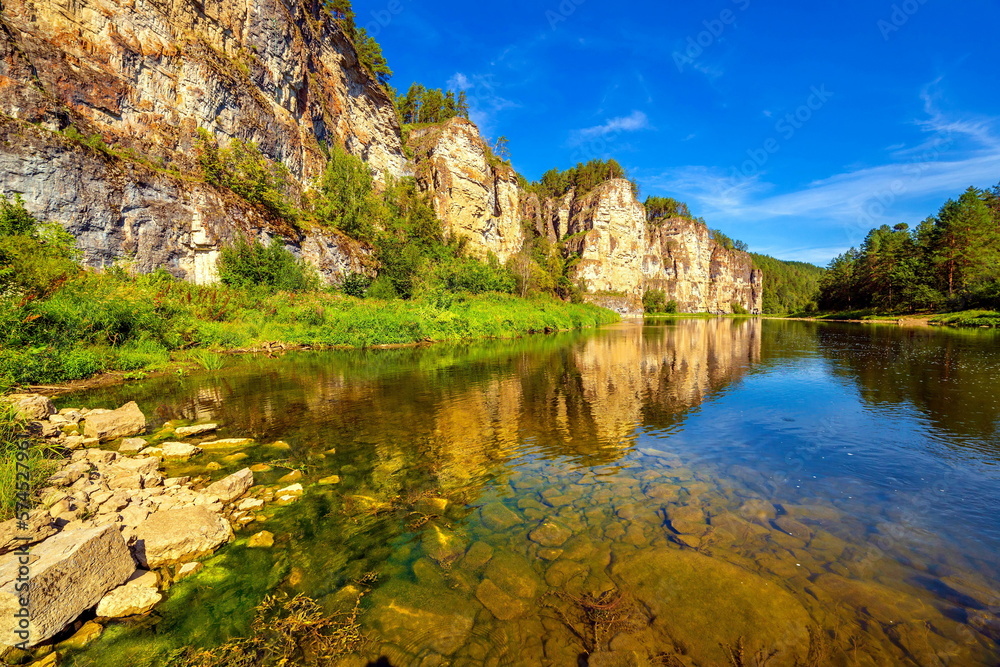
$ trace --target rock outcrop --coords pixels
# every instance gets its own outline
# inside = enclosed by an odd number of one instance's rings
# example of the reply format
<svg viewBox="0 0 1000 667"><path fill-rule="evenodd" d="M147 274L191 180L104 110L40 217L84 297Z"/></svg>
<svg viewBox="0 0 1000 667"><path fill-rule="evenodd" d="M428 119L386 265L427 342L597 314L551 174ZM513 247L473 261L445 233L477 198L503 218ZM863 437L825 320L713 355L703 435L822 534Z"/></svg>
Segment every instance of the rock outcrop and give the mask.
<svg viewBox="0 0 1000 667"><path fill-rule="evenodd" d="M462 118L454 118L438 125L414 130L408 144L415 152L416 176L422 189L430 193L435 211L443 222L449 235L467 240L472 251L481 257L492 251L502 262L521 250L523 239L520 211L520 191L516 172L494 156L474 124Z"/></svg>
<svg viewBox="0 0 1000 667"><path fill-rule="evenodd" d="M21 194L29 210L40 219L58 221L76 237L86 264L99 267L127 257L141 273L164 267L176 276L200 283L215 282L219 250L239 235L264 240L280 235L290 250L317 266L327 282L366 267L366 248L336 232L302 232L272 218L224 189L194 179L196 130L202 126L223 145L231 138L256 142L266 157L287 165L297 188L307 187L323 169L325 144L339 142L367 162L380 178L401 176L406 169L395 111L387 93L359 63L351 41L317 2L227 0L207 5L186 0L164 4L100 0L71 3L4 2L0 43L0 192Z"/></svg>

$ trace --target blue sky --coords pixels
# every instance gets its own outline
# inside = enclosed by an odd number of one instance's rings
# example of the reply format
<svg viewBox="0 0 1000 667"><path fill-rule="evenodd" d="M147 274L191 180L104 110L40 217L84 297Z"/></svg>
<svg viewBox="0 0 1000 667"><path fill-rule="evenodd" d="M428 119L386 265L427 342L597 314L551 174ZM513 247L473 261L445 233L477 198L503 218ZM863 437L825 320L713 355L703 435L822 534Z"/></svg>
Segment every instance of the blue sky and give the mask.
<svg viewBox="0 0 1000 667"><path fill-rule="evenodd" d="M391 84L404 91L411 82L468 91L475 120L487 137L508 136L514 166L531 181L550 168L567 168L585 159L615 157L641 185L643 195L673 196L689 203L693 213L759 252L822 264L863 239L868 229L881 224L917 223L970 185L986 187L1000 183L1000 39L995 38L1000 6L992 0L945 0L794 2L789 0L631 1L610 4L589 0L481 2L394 0L354 0L359 23L377 35L395 75Z"/></svg>

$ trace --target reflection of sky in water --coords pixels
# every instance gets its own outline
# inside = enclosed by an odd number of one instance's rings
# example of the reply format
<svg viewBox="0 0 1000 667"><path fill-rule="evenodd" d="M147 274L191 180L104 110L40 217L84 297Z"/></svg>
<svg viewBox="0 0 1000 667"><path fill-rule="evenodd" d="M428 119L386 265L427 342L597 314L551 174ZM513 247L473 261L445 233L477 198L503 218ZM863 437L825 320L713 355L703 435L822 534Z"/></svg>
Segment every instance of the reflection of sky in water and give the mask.
<svg viewBox="0 0 1000 667"><path fill-rule="evenodd" d="M498 529L480 522L481 505L501 502L529 525L554 516L588 543L572 548L588 566L587 585L596 585L621 563L634 563L622 576L646 582L637 565L650 553L666 559L689 551L785 583L821 627L856 624L881 660L903 647L919 663L925 659L916 645L959 646L983 605L948 586L997 586L1000 543L997 424L1000 399L992 384L1000 374L1000 338L990 332L923 331L766 321L687 321L651 326L624 325L593 333L413 350L293 354L281 360L244 360L221 374L162 379L61 400L100 408L135 399L161 421L178 417L219 420L231 436L251 434L264 442L279 438L292 443L292 457L309 462L313 476L340 474L344 481L331 495L311 496L266 526L297 536L285 557L305 593L327 595L368 569L384 572L384 582L373 595L373 625L403 643L410 658L436 643L407 627L388 629L380 610L395 590L433 607L435 585L456 609L468 609L477 620L458 656L470 656L475 639L514 631L480 607L483 572L466 570L464 555L438 565L427 543L428 531L453 530L463 549L475 540L529 561L540 581L567 564L557 553L541 553L524 528ZM421 491L444 494L452 504L445 524L414 529L407 513L352 518L339 503L350 494L370 494L382 500ZM527 656L556 631L528 613L516 625ZM873 609L898 609L909 630L880 630L870 625ZM708 533L696 538L675 530L676 510L694 511ZM812 542L797 541L775 522L785 518L811 522ZM763 503L780 516L746 519L748 504ZM215 600L219 592L192 584L198 600ZM186 622L165 608L168 627ZM337 455L316 458L333 445ZM247 463L264 460L253 450Z"/></svg>

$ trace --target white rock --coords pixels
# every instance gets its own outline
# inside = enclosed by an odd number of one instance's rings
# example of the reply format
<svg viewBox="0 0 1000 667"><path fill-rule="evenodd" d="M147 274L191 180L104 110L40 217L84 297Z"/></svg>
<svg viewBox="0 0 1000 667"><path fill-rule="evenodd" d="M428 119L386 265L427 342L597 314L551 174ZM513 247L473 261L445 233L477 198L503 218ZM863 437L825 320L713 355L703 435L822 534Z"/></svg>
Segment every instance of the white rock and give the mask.
<svg viewBox="0 0 1000 667"><path fill-rule="evenodd" d="M185 562L211 554L220 546L233 539L233 532L228 522L205 507L201 506L157 511L151 515L136 528L137 541L134 547L134 552L139 563L149 569Z"/></svg>
<svg viewBox="0 0 1000 667"><path fill-rule="evenodd" d="M56 635L83 612L97 604L106 593L125 582L135 570L135 564L118 529L110 524L97 528L63 532L31 548L29 557L30 580L28 590L20 593L15 590L22 556L15 551L0 558L0 618L9 619L22 607L20 598L24 598L30 612L27 646L34 646ZM1 623L0 628L0 645L14 645L24 640L16 634L12 623Z"/></svg>
<svg viewBox="0 0 1000 667"><path fill-rule="evenodd" d="M194 562L190 563L185 563L178 568L176 576L176 580L180 580L196 573L204 567L202 563L198 562Z"/></svg>
<svg viewBox="0 0 1000 667"><path fill-rule="evenodd" d="M143 458L130 458L119 459L112 468L137 474L144 475L155 473L159 470L160 463L159 459L152 457L147 457Z"/></svg>
<svg viewBox="0 0 1000 667"><path fill-rule="evenodd" d="M218 429L218 425L213 423L201 424L177 428L174 432L175 435L180 438L184 438L196 436L211 432Z"/></svg>
<svg viewBox="0 0 1000 667"><path fill-rule="evenodd" d="M186 461L203 452L201 448L191 444L179 442L167 442L160 445L164 459L169 460L182 461Z"/></svg>
<svg viewBox="0 0 1000 667"><path fill-rule="evenodd" d="M124 437L139 435L146 430L146 418L135 402L131 402L116 410L98 414L96 410L87 414L84 429L84 435L89 438L96 438L102 442Z"/></svg>
<svg viewBox="0 0 1000 667"><path fill-rule="evenodd" d="M262 508L265 504L263 500L252 498L243 500L238 506L238 509L242 511L254 511Z"/></svg>
<svg viewBox="0 0 1000 667"><path fill-rule="evenodd" d="M208 494L216 496L224 502L231 502L243 496L253 485L254 481L254 477L252 472L248 467L208 486L204 491Z"/></svg>
<svg viewBox="0 0 1000 667"><path fill-rule="evenodd" d="M1 398L3 402L11 404L23 419L32 420L44 420L56 412L55 408L50 399L42 395L36 394L12 394Z"/></svg>
<svg viewBox="0 0 1000 667"><path fill-rule="evenodd" d="M125 438L122 442L119 448L119 452L129 454L133 454L141 452L148 445L147 441L141 438Z"/></svg>
<svg viewBox="0 0 1000 667"><path fill-rule="evenodd" d="M157 575L152 572L137 570L127 583L109 592L98 604L96 610L96 616L106 618L120 618L143 614L149 611L162 600L162 596L157 589Z"/></svg>

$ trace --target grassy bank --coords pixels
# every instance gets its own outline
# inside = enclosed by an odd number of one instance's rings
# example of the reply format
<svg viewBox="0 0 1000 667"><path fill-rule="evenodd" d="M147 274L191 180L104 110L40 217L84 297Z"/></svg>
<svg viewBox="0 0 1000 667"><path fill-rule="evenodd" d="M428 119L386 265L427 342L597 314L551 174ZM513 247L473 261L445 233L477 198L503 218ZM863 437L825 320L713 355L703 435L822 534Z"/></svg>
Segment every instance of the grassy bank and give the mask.
<svg viewBox="0 0 1000 667"><path fill-rule="evenodd" d="M616 321L618 315L595 306L569 303L545 296L524 299L502 294L467 295L450 293L409 301L361 299L323 291L273 293L221 286L198 286L174 280L162 273L132 277L114 271L102 273L86 272L72 279L48 297L18 304L8 301L0 314L0 381L10 385L48 384L87 377L106 370L138 374L163 367L174 361L192 361L210 369L219 363L211 352L256 348L275 341L290 346L344 346L359 347L482 338L510 338L541 331L585 328Z"/></svg>
<svg viewBox="0 0 1000 667"><path fill-rule="evenodd" d="M930 324L964 327L1000 327L1000 312L989 310L970 310L960 312L943 314L930 318Z"/></svg>
<svg viewBox="0 0 1000 667"><path fill-rule="evenodd" d="M804 319L830 321L861 322L877 322L922 321L932 325L937 325L961 327L1000 327L1000 312L989 310L971 310L948 313L916 313L918 314L879 311L875 309L858 310L818 313L804 313L786 316L793 319Z"/></svg>

